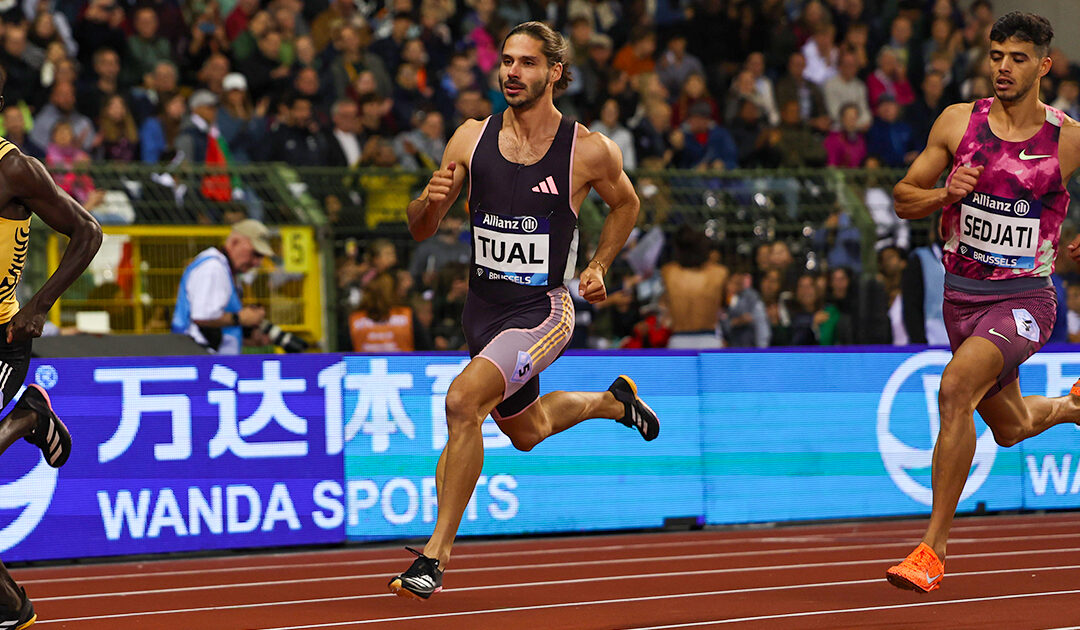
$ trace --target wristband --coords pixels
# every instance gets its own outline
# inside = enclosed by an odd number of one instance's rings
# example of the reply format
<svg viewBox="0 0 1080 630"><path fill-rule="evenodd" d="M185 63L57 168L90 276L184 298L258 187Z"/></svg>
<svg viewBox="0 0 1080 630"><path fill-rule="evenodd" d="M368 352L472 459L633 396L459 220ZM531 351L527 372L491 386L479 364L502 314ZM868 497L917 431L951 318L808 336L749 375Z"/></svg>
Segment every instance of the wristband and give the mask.
<svg viewBox="0 0 1080 630"><path fill-rule="evenodd" d="M603 263L598 260L594 259L589 263L590 265L594 263L598 265L601 269L604 276L607 272L606 268Z"/></svg>

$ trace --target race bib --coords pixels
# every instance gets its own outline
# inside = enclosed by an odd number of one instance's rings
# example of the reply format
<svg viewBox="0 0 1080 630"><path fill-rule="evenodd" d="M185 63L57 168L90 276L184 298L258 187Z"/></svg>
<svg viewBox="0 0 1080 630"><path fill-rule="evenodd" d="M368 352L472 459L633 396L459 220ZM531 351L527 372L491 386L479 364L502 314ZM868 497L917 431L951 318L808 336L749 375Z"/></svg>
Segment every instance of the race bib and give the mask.
<svg viewBox="0 0 1080 630"><path fill-rule="evenodd" d="M504 280L523 285L547 286L550 264L550 246L549 223L547 218L527 216L523 217L508 217L487 213L477 212L474 216L472 233L475 263L478 277L489 280Z"/></svg>
<svg viewBox="0 0 1080 630"><path fill-rule="evenodd" d="M1013 200L982 193L973 193L964 200L961 206L959 243L958 252L963 256L981 263L1000 267L1030 269L1034 267L1038 245L1041 209L1041 201Z"/></svg>

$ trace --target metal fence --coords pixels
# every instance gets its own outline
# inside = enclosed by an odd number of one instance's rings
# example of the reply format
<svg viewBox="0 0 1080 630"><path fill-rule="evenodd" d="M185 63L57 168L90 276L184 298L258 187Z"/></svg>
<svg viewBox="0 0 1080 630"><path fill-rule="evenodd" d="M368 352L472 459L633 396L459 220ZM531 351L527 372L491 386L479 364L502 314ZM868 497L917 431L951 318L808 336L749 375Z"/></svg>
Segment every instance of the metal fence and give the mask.
<svg viewBox="0 0 1080 630"><path fill-rule="evenodd" d="M269 301L270 317L332 349L337 326L335 266L353 245L384 237L398 245L399 259L406 265L414 244L407 231L405 208L426 184L429 173L389 169L294 168L279 164L262 164L219 170L190 166L94 163L74 171L53 170L58 181L70 183L75 176L99 191L93 212L110 232L129 247L130 265L110 271L100 260L66 296L54 314L55 322L69 323L78 309L111 309L114 330L125 332L155 331L168 321L180 272L191 256L224 236L224 225L236 215L248 215L280 229L285 241L285 263L291 271L315 277L299 281L282 269L261 276L252 295ZM796 259L809 269L820 267L841 231L854 238L863 273L874 272L876 249L888 242L911 248L928 242L928 220L909 224L896 220L891 205L891 189L903 174L900 170L817 169L813 170L664 171L632 173L641 202L640 228L659 227L667 233L686 223L704 228L726 264L751 264L758 245L781 239L789 244ZM42 238L32 239L32 250L24 278L23 296L41 284L56 260L59 244L47 248ZM598 239L605 212L601 201L592 194L581 207L582 251ZM287 242L295 237L311 244L301 266L287 262L299 254ZM99 257L118 256L115 242L103 249ZM302 237L289 230L289 226L308 226ZM224 195L219 194L221 181L227 182ZM37 219L35 234L43 233Z"/></svg>

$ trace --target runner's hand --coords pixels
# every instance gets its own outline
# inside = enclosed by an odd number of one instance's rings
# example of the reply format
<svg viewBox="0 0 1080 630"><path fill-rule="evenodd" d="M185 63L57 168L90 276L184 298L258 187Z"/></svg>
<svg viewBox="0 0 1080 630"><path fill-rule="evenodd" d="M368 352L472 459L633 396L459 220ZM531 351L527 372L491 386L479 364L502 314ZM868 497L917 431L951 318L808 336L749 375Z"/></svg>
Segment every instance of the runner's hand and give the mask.
<svg viewBox="0 0 1080 630"><path fill-rule="evenodd" d="M1080 263L1080 234L1079 236L1074 237L1067 247L1070 258L1076 263Z"/></svg>
<svg viewBox="0 0 1080 630"><path fill-rule="evenodd" d="M450 162L445 169L436 170L433 174L428 185L428 201L432 204L440 205L446 201L454 184L454 172L456 168L456 162Z"/></svg>
<svg viewBox="0 0 1080 630"><path fill-rule="evenodd" d="M952 172L948 179L946 186L947 194L946 201L946 205L950 205L964 198L973 191L979 178L984 170L983 166L974 167L966 166L960 166Z"/></svg>
<svg viewBox="0 0 1080 630"><path fill-rule="evenodd" d="M37 311L28 305L17 312L8 323L6 342L11 343L23 341L41 336L47 313Z"/></svg>
<svg viewBox="0 0 1080 630"><path fill-rule="evenodd" d="M597 268L590 265L581 272L579 279L579 295L591 304L595 304L603 301L607 298L606 287L604 282L602 273Z"/></svg>

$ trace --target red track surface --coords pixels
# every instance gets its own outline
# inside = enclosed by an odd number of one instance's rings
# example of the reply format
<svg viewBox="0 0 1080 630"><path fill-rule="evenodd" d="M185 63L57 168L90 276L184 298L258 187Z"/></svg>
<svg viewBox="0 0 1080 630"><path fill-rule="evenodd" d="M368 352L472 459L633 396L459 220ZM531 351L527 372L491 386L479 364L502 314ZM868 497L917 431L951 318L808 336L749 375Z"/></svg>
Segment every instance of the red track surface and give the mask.
<svg viewBox="0 0 1080 630"><path fill-rule="evenodd" d="M704 628L1057 628L1080 624L1080 513L1055 515L965 518L955 522L943 586L928 596L895 589L884 580L885 569L913 549L926 523L922 520L738 530L459 543L445 580L446 590L423 603L392 596L385 591L388 578L407 567L412 557L399 548L356 549L23 569L12 572L34 600L40 620L34 629L273 630L318 628L467 629L530 630Z"/></svg>

